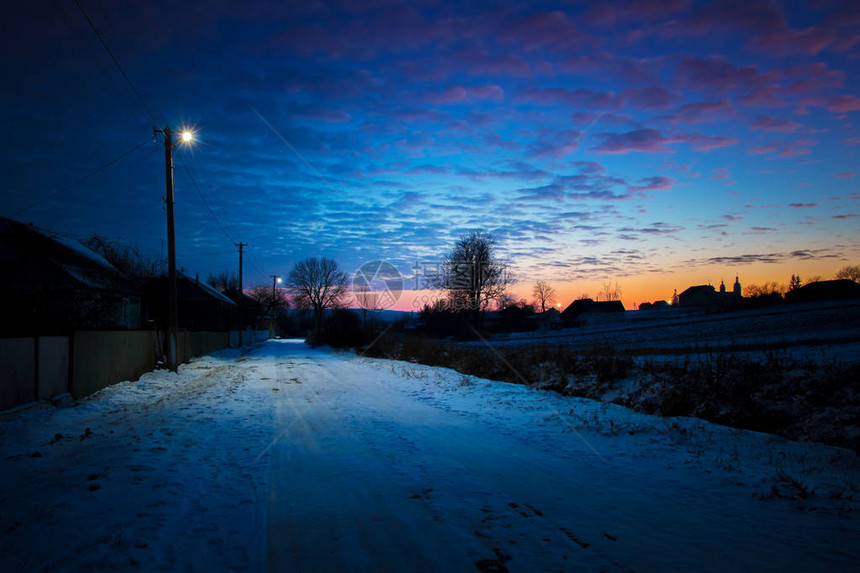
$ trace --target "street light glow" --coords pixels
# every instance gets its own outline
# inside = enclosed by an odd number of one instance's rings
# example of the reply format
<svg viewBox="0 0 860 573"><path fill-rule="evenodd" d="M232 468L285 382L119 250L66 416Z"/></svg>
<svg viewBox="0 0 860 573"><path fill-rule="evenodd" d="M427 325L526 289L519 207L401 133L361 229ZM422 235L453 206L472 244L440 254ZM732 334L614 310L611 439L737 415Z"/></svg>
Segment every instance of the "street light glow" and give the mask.
<svg viewBox="0 0 860 573"><path fill-rule="evenodd" d="M181 136L182 142L186 143L190 143L193 139L193 137L194 137L192 132L188 130L184 130L181 134Z"/></svg>
<svg viewBox="0 0 860 573"><path fill-rule="evenodd" d="M282 280L279 276L276 280L278 284L282 283Z"/></svg>

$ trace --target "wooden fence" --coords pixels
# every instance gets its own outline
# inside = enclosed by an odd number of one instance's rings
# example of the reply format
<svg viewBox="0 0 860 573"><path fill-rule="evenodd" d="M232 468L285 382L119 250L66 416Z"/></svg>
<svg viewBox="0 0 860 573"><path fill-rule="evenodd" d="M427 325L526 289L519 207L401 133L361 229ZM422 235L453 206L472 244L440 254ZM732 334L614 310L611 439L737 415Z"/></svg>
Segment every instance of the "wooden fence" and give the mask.
<svg viewBox="0 0 860 573"><path fill-rule="evenodd" d="M126 331L79 331L70 336L37 337L0 339L0 412L33 402L68 393L75 398L81 398L120 381L138 379L142 374L155 369L163 344L163 334L155 330ZM248 331L240 332L195 332L179 331L179 359L186 363L191 357L205 355L225 348L248 345L268 338L268 331Z"/></svg>

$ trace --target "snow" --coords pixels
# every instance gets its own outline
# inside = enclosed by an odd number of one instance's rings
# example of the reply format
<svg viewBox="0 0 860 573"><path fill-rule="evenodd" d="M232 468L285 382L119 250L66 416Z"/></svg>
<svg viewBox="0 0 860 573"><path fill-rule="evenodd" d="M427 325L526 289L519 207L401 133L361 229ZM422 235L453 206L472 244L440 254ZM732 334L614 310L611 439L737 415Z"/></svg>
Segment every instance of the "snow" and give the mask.
<svg viewBox="0 0 860 573"><path fill-rule="evenodd" d="M225 351L182 366L178 374L160 371L106 389L70 408L22 411L0 420L0 569L80 571L118 569L225 571L443 570L447 571L656 570L707 571L764 570L854 571L860 555L860 531L856 519L860 465L854 452L717 426L700 420L655 418L612 405L466 376L446 369L367 358L309 347L298 341L270 341L247 353Z"/></svg>
<svg viewBox="0 0 860 573"><path fill-rule="evenodd" d="M116 271L116 269L112 264L99 254L90 249L75 239L61 235L57 233L34 227L30 227L30 229L43 235L69 249L79 256L95 263L100 266Z"/></svg>
<svg viewBox="0 0 860 573"><path fill-rule="evenodd" d="M179 273L191 282L196 284L211 296L219 301L227 303L234 306L236 303L219 291L207 283L190 277L183 273Z"/></svg>

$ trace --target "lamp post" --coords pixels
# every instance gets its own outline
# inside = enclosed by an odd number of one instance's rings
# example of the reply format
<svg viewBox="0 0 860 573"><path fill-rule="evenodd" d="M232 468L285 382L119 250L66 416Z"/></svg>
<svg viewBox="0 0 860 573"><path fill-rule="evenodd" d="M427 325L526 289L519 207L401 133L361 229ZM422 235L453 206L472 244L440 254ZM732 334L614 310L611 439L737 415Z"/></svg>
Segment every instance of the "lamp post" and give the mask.
<svg viewBox="0 0 860 573"><path fill-rule="evenodd" d="M273 294L273 305L277 297L276 294L276 285L282 282L282 280L279 276L275 275L270 275L273 279L272 296Z"/></svg>
<svg viewBox="0 0 860 573"><path fill-rule="evenodd" d="M165 156L166 192L165 200L167 220L168 274L168 313L167 354L168 368L174 372L178 371L178 318L177 283L175 245L173 171L172 151L174 146L173 137L174 131L168 126L161 130L153 129L154 134L160 133L164 134ZM193 134L186 129L180 132L182 143L190 143L193 139Z"/></svg>

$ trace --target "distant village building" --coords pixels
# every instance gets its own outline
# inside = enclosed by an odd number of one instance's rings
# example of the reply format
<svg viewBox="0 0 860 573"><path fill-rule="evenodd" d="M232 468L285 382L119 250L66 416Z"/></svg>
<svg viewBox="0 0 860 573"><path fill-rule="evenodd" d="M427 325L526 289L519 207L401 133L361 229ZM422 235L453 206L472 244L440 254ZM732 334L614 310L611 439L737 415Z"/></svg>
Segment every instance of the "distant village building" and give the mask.
<svg viewBox="0 0 860 573"><path fill-rule="evenodd" d="M843 279L841 280L834 280L814 282L786 293L785 298L786 302L793 303L813 302L833 300L855 299L860 297L860 284L850 280Z"/></svg>
<svg viewBox="0 0 860 573"><path fill-rule="evenodd" d="M621 301L607 301L599 302L587 298L573 301L561 314L561 320L565 326L592 325L604 324L623 321L625 314L625 309Z"/></svg>
<svg viewBox="0 0 860 573"><path fill-rule="evenodd" d="M727 292L724 281L721 281L719 292L711 285L699 285L690 287L678 295L679 306L682 308L696 308L708 310L731 310L739 307L742 300L740 278L736 276L736 280L731 293Z"/></svg>

